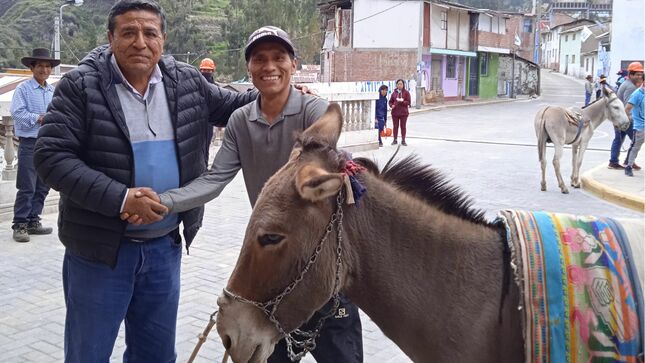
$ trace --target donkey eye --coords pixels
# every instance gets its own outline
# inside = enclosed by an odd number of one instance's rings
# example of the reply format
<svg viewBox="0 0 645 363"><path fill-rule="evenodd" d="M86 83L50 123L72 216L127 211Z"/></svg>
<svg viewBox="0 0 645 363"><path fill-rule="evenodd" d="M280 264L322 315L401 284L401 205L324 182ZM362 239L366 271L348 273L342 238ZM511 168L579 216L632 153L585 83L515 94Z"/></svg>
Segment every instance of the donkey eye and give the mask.
<svg viewBox="0 0 645 363"><path fill-rule="evenodd" d="M280 243L285 237L285 236L277 234L265 234L259 237L259 242L261 246L274 245Z"/></svg>

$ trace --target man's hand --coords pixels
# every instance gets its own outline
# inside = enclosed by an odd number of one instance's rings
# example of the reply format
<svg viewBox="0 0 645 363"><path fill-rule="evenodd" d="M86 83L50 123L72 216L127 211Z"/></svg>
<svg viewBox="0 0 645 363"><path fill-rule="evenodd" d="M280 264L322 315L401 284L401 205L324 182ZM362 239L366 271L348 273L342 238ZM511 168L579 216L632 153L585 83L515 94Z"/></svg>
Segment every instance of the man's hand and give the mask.
<svg viewBox="0 0 645 363"><path fill-rule="evenodd" d="M308 94L316 96L318 96L318 94L304 85L300 84L295 84L294 87L299 90L300 90L302 94Z"/></svg>
<svg viewBox="0 0 645 363"><path fill-rule="evenodd" d="M40 115L37 120L37 123L40 125L42 125L44 120L44 115Z"/></svg>
<svg viewBox="0 0 645 363"><path fill-rule="evenodd" d="M120 216L122 220L126 220L130 223L135 225L148 224L160 221L169 210L164 205L160 204L160 200L157 194L150 188L129 188L123 212Z"/></svg>

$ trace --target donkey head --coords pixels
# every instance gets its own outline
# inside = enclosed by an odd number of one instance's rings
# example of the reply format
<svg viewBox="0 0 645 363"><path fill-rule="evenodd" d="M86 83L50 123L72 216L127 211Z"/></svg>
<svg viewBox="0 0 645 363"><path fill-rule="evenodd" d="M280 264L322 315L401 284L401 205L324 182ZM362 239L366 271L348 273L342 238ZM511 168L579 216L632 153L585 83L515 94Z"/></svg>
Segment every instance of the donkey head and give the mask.
<svg viewBox="0 0 645 363"><path fill-rule="evenodd" d="M606 118L610 120L615 127L623 131L627 130L629 126L630 122L625 111L624 105L614 92L609 89L606 86L603 90L605 96L606 104L605 103Z"/></svg>
<svg viewBox="0 0 645 363"><path fill-rule="evenodd" d="M344 175L339 172L345 160L335 149L342 127L342 117L339 105L331 104L324 115L301 135L295 145L288 162L265 184L251 215L238 260L226 290L230 292L218 299L219 310L217 329L234 362L264 362L272 352L274 344L282 337L275 325L261 309L242 299L265 303L285 292L285 288L298 278L324 236L337 205L336 197L344 181ZM332 231L323 245L317 258L303 278L290 292L286 293L274 312L274 316L287 334L306 321L332 297L336 273L336 233Z"/></svg>

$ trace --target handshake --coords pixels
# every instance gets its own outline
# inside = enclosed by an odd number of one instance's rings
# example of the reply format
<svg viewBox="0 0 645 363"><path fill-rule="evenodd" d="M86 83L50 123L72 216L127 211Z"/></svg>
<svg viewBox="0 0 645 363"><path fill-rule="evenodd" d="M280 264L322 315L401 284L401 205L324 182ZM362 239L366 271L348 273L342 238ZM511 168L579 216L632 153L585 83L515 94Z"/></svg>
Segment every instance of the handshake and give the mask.
<svg viewBox="0 0 645 363"><path fill-rule="evenodd" d="M161 204L158 194L150 188L144 187L140 187L136 188L129 188L123 210L119 217L123 220L126 220L130 223L136 225L148 224L161 221L168 212L168 208Z"/></svg>

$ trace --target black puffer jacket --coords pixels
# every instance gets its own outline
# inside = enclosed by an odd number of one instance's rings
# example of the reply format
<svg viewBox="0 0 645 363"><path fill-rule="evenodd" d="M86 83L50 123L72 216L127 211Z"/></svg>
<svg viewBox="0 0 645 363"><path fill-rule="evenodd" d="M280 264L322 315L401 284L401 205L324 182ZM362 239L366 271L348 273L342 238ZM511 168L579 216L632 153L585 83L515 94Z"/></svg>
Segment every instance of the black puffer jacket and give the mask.
<svg viewBox="0 0 645 363"><path fill-rule="evenodd" d="M115 76L109 61L111 53L109 46L102 46L92 51L80 64L78 68L66 74L58 83L35 146L34 162L39 175L50 187L60 192L59 215L59 238L67 248L87 258L114 266L126 225L119 217L120 208L128 188L133 185L133 154L127 126L113 81ZM164 56L159 63L175 133L181 184L182 186L198 176L205 170L204 145L208 125L225 126L232 111L258 97L256 92L235 93L208 83L193 66L175 61L171 56ZM182 213L179 218L183 223L187 249L201 225L204 207Z"/></svg>

